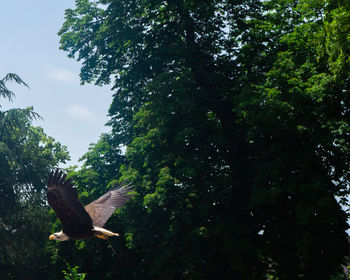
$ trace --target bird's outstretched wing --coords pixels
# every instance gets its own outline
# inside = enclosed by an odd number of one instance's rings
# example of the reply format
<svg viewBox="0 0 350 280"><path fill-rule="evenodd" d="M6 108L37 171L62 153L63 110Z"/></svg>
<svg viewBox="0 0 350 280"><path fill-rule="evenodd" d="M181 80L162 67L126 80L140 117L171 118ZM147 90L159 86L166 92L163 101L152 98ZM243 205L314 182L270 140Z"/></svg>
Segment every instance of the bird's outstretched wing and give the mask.
<svg viewBox="0 0 350 280"><path fill-rule="evenodd" d="M133 190L133 186L125 185L124 186L110 190L105 194L96 200L89 204L85 206L85 209L89 214L93 222L93 225L100 227L104 227L103 226L109 218L115 211L117 209L124 205L133 195L129 193Z"/></svg>
<svg viewBox="0 0 350 280"><path fill-rule="evenodd" d="M69 232L73 228L79 225L85 228L91 228L93 227L91 218L82 205L79 201L76 189L73 186L71 179L66 179L67 175L58 169L56 171L52 171L49 178L48 183L48 187L47 196L49 205L53 208L62 223L64 232Z"/></svg>

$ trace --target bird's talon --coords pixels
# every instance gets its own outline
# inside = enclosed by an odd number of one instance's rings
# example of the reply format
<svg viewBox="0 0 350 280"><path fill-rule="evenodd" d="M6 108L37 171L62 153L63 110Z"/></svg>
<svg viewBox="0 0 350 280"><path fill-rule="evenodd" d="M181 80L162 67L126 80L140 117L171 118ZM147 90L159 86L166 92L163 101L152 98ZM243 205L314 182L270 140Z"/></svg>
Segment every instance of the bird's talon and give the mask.
<svg viewBox="0 0 350 280"><path fill-rule="evenodd" d="M105 239L104 240L108 239L108 236L106 236L102 234L100 234L102 235L98 234L95 236L101 239Z"/></svg>

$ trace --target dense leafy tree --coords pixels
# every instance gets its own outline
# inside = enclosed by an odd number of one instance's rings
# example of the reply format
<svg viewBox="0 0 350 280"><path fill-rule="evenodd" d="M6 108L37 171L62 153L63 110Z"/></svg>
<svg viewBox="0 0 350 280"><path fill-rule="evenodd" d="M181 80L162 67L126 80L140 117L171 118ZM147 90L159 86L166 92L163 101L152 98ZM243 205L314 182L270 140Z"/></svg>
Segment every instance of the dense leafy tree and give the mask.
<svg viewBox="0 0 350 280"><path fill-rule="evenodd" d="M37 279L47 279L49 261L47 257L45 247L48 233L50 229L50 221L49 210L46 204L46 196L44 190L50 169L69 158L66 148L44 133L42 128L32 126L32 119L40 117L29 107L25 109L12 109L5 111L0 111L0 175L1 179L0 186L0 233L2 241L0 248L0 279L26 279L30 275ZM9 99L14 95L5 84L11 79L20 84L26 85L16 74L8 74L4 79L0 80L0 95Z"/></svg>
<svg viewBox="0 0 350 280"><path fill-rule="evenodd" d="M245 109L248 115L247 119L250 123L250 140L256 151L255 177L252 186L252 205L264 233L263 238L268 254L273 261L273 265L282 279L328 279L334 268L343 260L343 256L348 254L346 214L338 205L335 196L346 199L345 195L348 191L349 157L348 147L349 109L348 96L344 95L348 78L336 78L329 55L330 48L324 45L323 39L329 31L328 22L337 9L329 11L319 1L283 1L292 6L294 29L285 31L279 42L282 46L271 69L266 76L266 81L259 91L261 98L258 106L253 110ZM278 19L278 10L272 13L274 19ZM278 20L275 29L283 31ZM283 2L279 1L271 1L274 7ZM338 23L337 28L344 30ZM284 14L281 20L287 20Z"/></svg>
<svg viewBox="0 0 350 280"><path fill-rule="evenodd" d="M81 81L99 84L113 84L114 98L110 110L112 132L101 139L84 157L85 162L82 169L73 173L83 196L100 192L98 185L106 186L118 178L133 181L138 194L119 215L112 218L124 234L124 240L115 241L118 251L118 266L103 252L94 255L108 272L105 278L162 279L200 279L217 277L225 279L265 279L266 272L284 279L327 279L338 270L347 252L346 215L336 200L336 195L345 203L349 179L349 108L348 85L348 33L349 5L336 1L245 0L239 1L126 1L107 0L98 1L76 0L76 9L66 10L66 20L61 30L61 47L82 62ZM93 278L103 269L97 262L85 258L77 264Z"/></svg>

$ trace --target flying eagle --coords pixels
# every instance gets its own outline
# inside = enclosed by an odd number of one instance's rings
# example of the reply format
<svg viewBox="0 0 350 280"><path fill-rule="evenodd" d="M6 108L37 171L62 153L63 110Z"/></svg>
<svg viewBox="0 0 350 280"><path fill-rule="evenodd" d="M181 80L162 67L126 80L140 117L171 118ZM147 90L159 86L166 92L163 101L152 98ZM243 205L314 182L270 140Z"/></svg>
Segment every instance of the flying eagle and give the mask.
<svg viewBox="0 0 350 280"><path fill-rule="evenodd" d="M132 191L132 187L128 185L125 185L119 188L112 189L96 200L84 207L82 205L79 201L76 189L73 185L71 178L66 180L66 174L56 168L56 171L52 171L49 178L47 196L49 205L52 207L61 221L63 228L60 232L54 233L48 238L51 240L65 241L70 239L75 240L85 239L95 237L106 239L110 236L117 236L119 235L103 228L104 225L109 218L114 212L128 201L132 195L128 193Z"/></svg>

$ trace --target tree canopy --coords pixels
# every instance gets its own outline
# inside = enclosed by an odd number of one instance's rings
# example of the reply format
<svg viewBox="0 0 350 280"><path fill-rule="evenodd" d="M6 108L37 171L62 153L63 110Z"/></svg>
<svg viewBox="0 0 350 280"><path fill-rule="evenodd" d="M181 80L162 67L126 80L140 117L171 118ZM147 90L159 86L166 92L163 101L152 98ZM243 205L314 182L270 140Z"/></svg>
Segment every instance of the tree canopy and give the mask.
<svg viewBox="0 0 350 280"><path fill-rule="evenodd" d="M32 121L40 116L29 107L24 109L18 109L0 110L0 234L3 243L0 247L0 279L27 279L29 274L38 279L47 279L49 272L48 268L50 264L46 250L46 246L47 232L49 232L51 219L49 213L49 209L46 205L45 187L48 174L53 167L65 162L69 157L66 147L57 142L53 138L46 135L42 128L33 126ZM12 80L19 84L27 85L17 74L7 74L0 82L0 97L11 99L15 95L7 86L7 82Z"/></svg>
<svg viewBox="0 0 350 280"><path fill-rule="evenodd" d="M107 183L118 178L134 182L139 196L117 216L124 233L124 244L120 244L119 266L110 264L109 280L119 274L136 279L200 279L217 277L225 279L264 279L267 274L286 279L328 279L338 271L348 253L347 222L346 206L349 182L349 32L350 6L346 2L329 0L315 1L311 0L173 1L122 1L110 0L98 1L76 0L76 8L66 10L66 20L60 31L62 49L68 52L69 56L82 62L81 79L82 83L111 84L114 98L109 111L112 132L101 139L84 157L83 169L74 173L84 186L86 181ZM92 271L83 261L84 271ZM86 191L95 192L95 186Z"/></svg>
<svg viewBox="0 0 350 280"><path fill-rule="evenodd" d="M337 200L346 206L349 180L349 37L349 4L336 1L249 0L245 1L77 1L75 9L66 11L66 20L60 32L62 49L82 62L81 81L113 85L114 97L110 110L112 131L107 140L114 145L106 146L105 137L85 155L85 164L79 176L106 177L97 170L112 165L116 171L107 179L112 180L119 171L119 178L134 181L139 197L117 218L124 221L126 253L120 258L133 264L131 273L128 266L114 268L115 274L131 275L136 278L163 279L198 279L230 275L232 279L266 278L266 273L285 279L327 279L337 271L348 252L346 213ZM103 146L109 151L103 155L119 154L114 157L103 156L97 160L94 154ZM121 152L120 147L126 147L126 155Z"/></svg>

